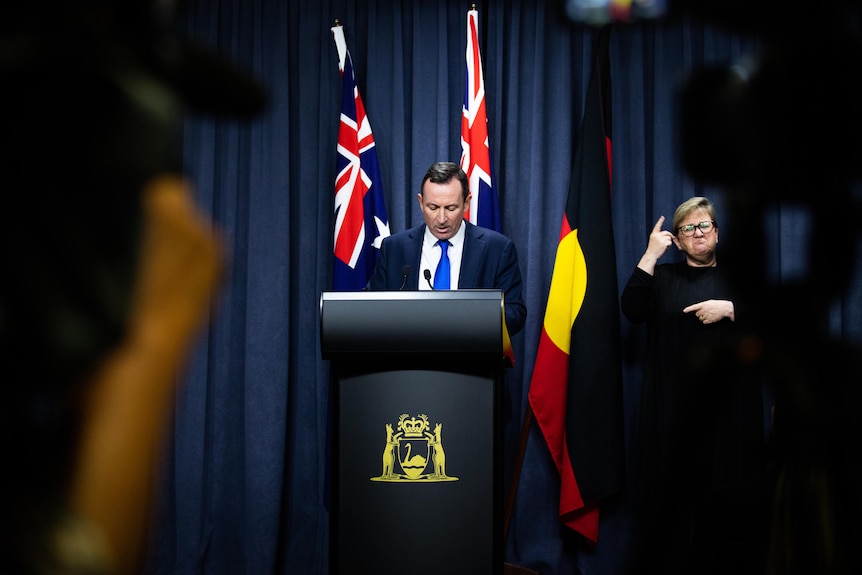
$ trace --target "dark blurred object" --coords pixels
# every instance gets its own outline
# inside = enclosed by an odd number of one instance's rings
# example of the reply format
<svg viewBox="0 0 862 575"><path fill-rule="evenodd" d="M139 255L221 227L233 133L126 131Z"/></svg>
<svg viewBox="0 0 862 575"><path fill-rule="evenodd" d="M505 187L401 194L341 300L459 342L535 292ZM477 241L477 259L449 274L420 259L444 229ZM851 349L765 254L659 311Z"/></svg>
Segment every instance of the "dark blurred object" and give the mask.
<svg viewBox="0 0 862 575"><path fill-rule="evenodd" d="M571 21L597 26L615 22L629 22L654 20L666 16L669 0L564 0L563 4L567 16Z"/></svg>
<svg viewBox="0 0 862 575"><path fill-rule="evenodd" d="M862 465L855 451L862 437L859 422L861 350L853 342L841 341L829 331L829 314L846 297L859 261L859 227L839 223L856 220L861 212L858 191L862 177L862 82L858 79L862 64L862 13L859 2L707 2L675 2L673 11L756 37L759 54L726 68L696 69L681 96L682 159L686 169L697 180L724 188L731 214L726 223L723 246L736 284L753 308L750 336L715 361L717 365L735 364L747 372L761 374L774 394L773 446L776 481L768 575L793 575L809 573L849 574L862 572L862 561L855 546L862 534L858 518L862 512ZM774 223L780 213L783 223L793 218L802 223L801 251L793 256L796 272L775 277Z"/></svg>
<svg viewBox="0 0 862 575"><path fill-rule="evenodd" d="M182 172L181 131L184 112L191 111L218 117L246 119L260 112L267 102L263 87L251 76L215 52L180 37L174 30L172 3L134 0L64 2L59 0L4 2L0 8L0 75L5 80L0 96L0 185L3 202L0 219L0 252L3 264L0 279L0 358L3 399L0 405L0 449L15 471L3 473L0 488L7 496L0 534L5 550L13 549L33 532L52 522L69 476L77 436L80 384L124 333L137 264L141 226L140 194L144 183L159 174ZM1 567L24 573L7 562Z"/></svg>
<svg viewBox="0 0 862 575"><path fill-rule="evenodd" d="M811 9L798 16L805 20L784 22L784 28L756 33L761 42L761 55L726 67L703 68L693 72L681 99L684 161L691 174L704 181L733 186L744 182L783 189L783 196L791 200L810 199L810 189L797 180L800 174L809 179L803 184L822 185L824 178L840 182L862 175L862 139L858 136L862 121L862 83L858 79L862 55L860 10L854 21L844 9L828 15ZM753 25L748 19L742 19L743 28Z"/></svg>
<svg viewBox="0 0 862 575"><path fill-rule="evenodd" d="M179 37L172 29L163 4L137 0L67 2L46 0L5 3L0 10L0 72L4 79L0 120L3 197L2 242L9 281L3 281L0 303L0 335L3 357L18 358L17 365L22 357L32 357L23 379L57 382L84 370L121 331L135 257L139 208L137 199L142 183L156 174L181 171L181 121L186 110L223 117L249 118L261 111L266 101L263 87L253 78L216 53ZM59 358L47 364L38 358Z"/></svg>

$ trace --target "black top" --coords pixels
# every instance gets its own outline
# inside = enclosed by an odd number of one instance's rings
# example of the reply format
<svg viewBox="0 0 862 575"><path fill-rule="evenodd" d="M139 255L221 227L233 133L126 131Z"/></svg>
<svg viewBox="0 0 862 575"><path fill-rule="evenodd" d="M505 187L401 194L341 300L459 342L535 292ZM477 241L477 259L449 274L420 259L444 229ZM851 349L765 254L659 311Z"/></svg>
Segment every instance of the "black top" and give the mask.
<svg viewBox="0 0 862 575"><path fill-rule="evenodd" d="M690 561L691 544L706 530L715 531L708 536L710 546L719 544L715 537L741 540L740 529L753 528L756 522L745 523L746 512L735 507L761 487L765 471L765 435L763 415L763 392L759 381L739 360L740 332L736 323L726 318L714 324L702 324L694 312L682 313L685 306L711 299L733 300L737 322L744 311L732 295L730 283L720 267L693 267L681 262L656 266L654 276L636 267L622 292L621 305L624 315L634 323L647 323L647 346L641 405L634 437L635 510L645 529L646 546L652 549L651 563L668 561L664 573L682 572L694 566L681 567L680 561ZM756 532L750 538L759 538L763 533Z"/></svg>

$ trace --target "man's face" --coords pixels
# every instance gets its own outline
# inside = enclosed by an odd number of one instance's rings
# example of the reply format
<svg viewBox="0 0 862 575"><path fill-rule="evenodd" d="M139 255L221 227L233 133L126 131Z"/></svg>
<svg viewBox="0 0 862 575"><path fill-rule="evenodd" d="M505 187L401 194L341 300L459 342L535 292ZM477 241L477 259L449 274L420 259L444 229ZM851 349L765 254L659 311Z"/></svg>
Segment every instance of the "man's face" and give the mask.
<svg viewBox="0 0 862 575"><path fill-rule="evenodd" d="M418 195L419 203L423 213L425 223L434 236L441 240L453 237L459 229L463 221L463 217L470 200L470 194L464 199L461 184L458 179L454 178L447 183L443 184L437 184L427 180L423 187L423 193Z"/></svg>

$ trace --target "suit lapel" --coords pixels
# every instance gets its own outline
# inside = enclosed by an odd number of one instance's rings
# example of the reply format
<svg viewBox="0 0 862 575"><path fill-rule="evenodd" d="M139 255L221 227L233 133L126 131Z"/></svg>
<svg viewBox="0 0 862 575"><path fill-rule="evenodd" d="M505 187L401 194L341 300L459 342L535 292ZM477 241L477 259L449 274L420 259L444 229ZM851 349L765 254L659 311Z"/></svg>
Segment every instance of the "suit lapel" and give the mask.
<svg viewBox="0 0 862 575"><path fill-rule="evenodd" d="M415 290L419 290L419 282L423 281L423 273L421 269L421 253L425 230L425 224L411 229L410 238L410 242L406 248L405 258L417 272L411 274L409 288Z"/></svg>

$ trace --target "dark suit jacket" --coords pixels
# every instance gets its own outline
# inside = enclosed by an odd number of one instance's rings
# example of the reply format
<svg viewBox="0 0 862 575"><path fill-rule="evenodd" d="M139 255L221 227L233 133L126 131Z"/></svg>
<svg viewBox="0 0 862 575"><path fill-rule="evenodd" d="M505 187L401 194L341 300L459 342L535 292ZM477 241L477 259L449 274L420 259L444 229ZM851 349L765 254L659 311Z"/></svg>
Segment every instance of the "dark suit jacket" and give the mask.
<svg viewBox="0 0 862 575"><path fill-rule="evenodd" d="M475 226L465 220L465 238L459 280L459 289L501 289L504 294L506 326L511 336L522 330L526 317L526 308L523 298L523 284L515 245L509 238L495 231ZM422 244L426 226L421 225L383 239L379 259L367 289L378 291L393 291L404 290L418 290L420 281L425 281L420 265ZM410 272L405 283L403 274L405 266L409 266Z"/></svg>

